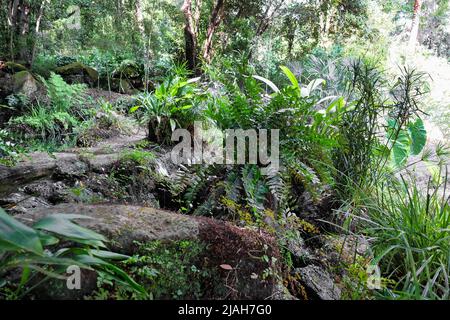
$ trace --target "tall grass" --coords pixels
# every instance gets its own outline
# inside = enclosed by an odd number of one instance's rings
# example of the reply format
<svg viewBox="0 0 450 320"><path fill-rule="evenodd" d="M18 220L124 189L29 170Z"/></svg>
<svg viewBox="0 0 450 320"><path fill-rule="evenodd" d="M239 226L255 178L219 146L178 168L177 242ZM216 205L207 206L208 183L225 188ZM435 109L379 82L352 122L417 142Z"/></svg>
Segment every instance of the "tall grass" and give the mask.
<svg viewBox="0 0 450 320"><path fill-rule="evenodd" d="M356 206L358 218L362 221L363 229L370 240L373 253L373 264L377 264L381 270L383 278L391 280L387 288L382 292L383 298L400 299L448 299L450 295L449 279L450 271L450 209L447 185L447 169L439 185L433 185L430 179L425 191L421 190L414 178L408 178L404 176L397 178L391 177L381 182L375 195L369 196L362 194L361 190L355 190L355 198L359 198L360 205Z"/></svg>

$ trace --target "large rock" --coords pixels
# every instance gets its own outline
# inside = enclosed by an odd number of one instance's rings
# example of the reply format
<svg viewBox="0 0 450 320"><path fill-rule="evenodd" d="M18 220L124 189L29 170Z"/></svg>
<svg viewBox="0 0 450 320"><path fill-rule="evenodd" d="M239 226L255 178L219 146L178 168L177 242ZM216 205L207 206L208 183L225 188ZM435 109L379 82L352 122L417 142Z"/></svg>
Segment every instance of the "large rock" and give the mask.
<svg viewBox="0 0 450 320"><path fill-rule="evenodd" d="M14 91L16 93L24 94L25 95L30 98L38 89L38 85L36 80L30 72L26 71L21 71L13 75Z"/></svg>
<svg viewBox="0 0 450 320"><path fill-rule="evenodd" d="M95 84L98 80L99 76L98 72L94 69L79 62L76 62L60 67L55 70L56 73L61 75L68 83L87 83L91 85Z"/></svg>
<svg viewBox="0 0 450 320"><path fill-rule="evenodd" d="M41 152L37 152L29 154L21 161L12 167L0 165L0 195L7 195L26 183L42 178L51 178L67 180L73 182L85 176L89 170L100 173L107 172L119 159L122 150L132 146L141 141L145 138L145 132L139 132L132 136L119 136L106 140L94 147L90 148L75 148L66 150L66 152L49 154Z"/></svg>
<svg viewBox="0 0 450 320"><path fill-rule="evenodd" d="M0 206L8 210L9 213L14 215L19 214L24 214L32 210L39 208L49 208L50 204L45 200L41 198L28 195L21 192L13 193L6 197L0 198Z"/></svg>
<svg viewBox="0 0 450 320"><path fill-rule="evenodd" d="M271 265L264 261L263 256L275 257L279 260L279 254L273 238L262 233L247 229L237 227L226 222L205 218L188 216L146 207L115 205L90 205L64 204L49 208L33 210L26 214L17 217L23 222L30 224L45 216L57 213L86 215L94 219L79 220L80 225L93 229L109 238L113 249L126 254L132 254L136 252L136 241L143 243L155 240L163 241L180 240L196 240L206 244L206 248L201 259L203 269L207 268L220 282L216 284L206 283L208 297L216 298L263 299L273 297L279 291L276 280L279 270L277 266ZM89 277L84 281L90 281L81 286L90 287L95 279ZM268 277L263 277L269 270L273 273Z"/></svg>
<svg viewBox="0 0 450 320"><path fill-rule="evenodd" d="M37 153L30 154L30 158L17 164L13 167L11 167L0 165L0 180L4 184L14 184L16 185L21 183L30 181L47 176L50 176L56 168L58 162L68 161L72 160L77 156L71 153L55 153L52 155L40 152L35 152Z"/></svg>

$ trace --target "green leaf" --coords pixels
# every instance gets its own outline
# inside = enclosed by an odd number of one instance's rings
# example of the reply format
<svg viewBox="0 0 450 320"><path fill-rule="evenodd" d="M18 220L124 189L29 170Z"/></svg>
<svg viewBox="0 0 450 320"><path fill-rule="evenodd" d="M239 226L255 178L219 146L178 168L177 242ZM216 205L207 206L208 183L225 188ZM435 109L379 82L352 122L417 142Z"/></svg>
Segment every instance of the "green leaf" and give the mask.
<svg viewBox="0 0 450 320"><path fill-rule="evenodd" d="M135 106L130 109L129 112L132 113L136 112L141 106L137 105L139 106Z"/></svg>
<svg viewBox="0 0 450 320"><path fill-rule="evenodd" d="M427 133L422 119L418 118L415 122L409 124L408 127L409 132L411 136L412 143L411 144L411 154L416 155L420 154L425 146L427 138Z"/></svg>
<svg viewBox="0 0 450 320"><path fill-rule="evenodd" d="M396 139L393 146L392 151L393 160L396 166L399 167L403 166L406 162L410 154L410 150L411 142L410 137L408 132L404 130L400 130Z"/></svg>
<svg viewBox="0 0 450 320"><path fill-rule="evenodd" d="M58 243L59 243L59 239L51 235L50 235L43 231L38 230L38 234L41 242L43 246L47 246L54 245Z"/></svg>
<svg viewBox="0 0 450 320"><path fill-rule="evenodd" d="M95 256L103 259L120 260L124 260L129 258L129 256L112 252L111 251L101 250L90 250L91 254Z"/></svg>
<svg viewBox="0 0 450 320"><path fill-rule="evenodd" d="M263 82L272 89L275 93L280 92L280 91L276 85L271 81L270 80L263 77L257 75L253 75L253 79L254 78Z"/></svg>
<svg viewBox="0 0 450 320"><path fill-rule="evenodd" d="M171 119L170 120L171 130L172 132L175 131L176 128L176 124L175 120Z"/></svg>
<svg viewBox="0 0 450 320"><path fill-rule="evenodd" d="M101 259L93 256L85 255L79 255L73 258L81 263L86 265L91 266L103 267L105 272L107 272L117 281L132 287L136 291L146 294L145 289L137 283L125 272L120 268Z"/></svg>
<svg viewBox="0 0 450 320"><path fill-rule="evenodd" d="M289 79L291 83L294 88L298 88L299 90L299 85L298 81L293 73L285 66L280 66L281 69L284 73Z"/></svg>
<svg viewBox="0 0 450 320"><path fill-rule="evenodd" d="M0 208L0 250L5 250L7 251L17 249L22 249L34 253L38 255L43 255L43 248L38 235L36 231L20 222L15 219L7 214L4 210Z"/></svg>
<svg viewBox="0 0 450 320"><path fill-rule="evenodd" d="M89 217L80 215L62 214L54 214L46 217L42 219L35 223L33 227L37 229L48 231L70 239L81 240L81 241L92 240L98 242L107 242L106 238L99 234L93 231L80 226L72 222L73 219L89 219Z"/></svg>

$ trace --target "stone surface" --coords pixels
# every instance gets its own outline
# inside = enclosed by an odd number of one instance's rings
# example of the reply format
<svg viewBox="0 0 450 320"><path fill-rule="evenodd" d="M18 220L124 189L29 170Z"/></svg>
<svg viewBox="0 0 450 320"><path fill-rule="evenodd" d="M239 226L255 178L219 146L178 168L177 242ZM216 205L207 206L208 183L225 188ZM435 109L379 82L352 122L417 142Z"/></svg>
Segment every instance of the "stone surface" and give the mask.
<svg viewBox="0 0 450 320"><path fill-rule="evenodd" d="M64 66L60 67L55 70L56 73L61 75L64 79L70 83L85 83L94 84L98 80L99 76L98 72L94 69L83 64L79 62L75 62Z"/></svg>
<svg viewBox="0 0 450 320"><path fill-rule="evenodd" d="M272 266L273 277L264 278L263 274L270 266L260 258L264 255L280 257L274 243L274 239L268 236L252 230L237 227L225 222L206 218L187 216L167 211L144 207L116 205L90 205L64 204L48 208L31 210L25 214L17 216L19 220L27 224L31 224L43 217L57 213L86 215L93 219L80 220L79 224L101 233L111 240L110 246L114 250L127 254L133 254L137 248L135 242L143 243L155 240L163 241L178 240L199 240L207 245L203 256L199 261L203 261L203 268L208 268L213 274L217 274L218 284L207 284L207 295L213 298L252 299L264 299L282 296L275 280L279 271L276 266ZM225 263L231 266L232 270L225 270L219 267ZM253 274L259 275L254 278Z"/></svg>
<svg viewBox="0 0 450 320"><path fill-rule="evenodd" d="M66 155L66 156L62 158L58 158L58 154L54 154L57 158L55 169L53 173L53 176L59 179L67 180L71 180L82 177L86 174L88 170L88 166L83 162L79 158L77 154Z"/></svg>
<svg viewBox="0 0 450 320"><path fill-rule="evenodd" d="M77 177L84 174L88 169L87 165L92 165L97 171L103 171L102 169L110 166L114 163L122 150L139 142L146 137L144 132L139 132L131 136L120 136L101 142L97 146L89 148L75 148L69 149L64 152L51 154L40 152L31 153L13 167L0 165L0 180L4 186L0 186L0 194L7 185L19 185L20 183L29 182L41 178L50 176L55 172L56 176L61 175L70 178ZM104 156L96 158L100 155Z"/></svg>
<svg viewBox="0 0 450 320"><path fill-rule="evenodd" d="M317 298L323 300L339 300L341 296L341 290L336 285L330 274L326 270L321 267L314 265L310 265L303 268L299 268L295 269L294 273L300 275L301 283L306 287L309 299L313 299Z"/></svg>
<svg viewBox="0 0 450 320"><path fill-rule="evenodd" d="M14 91L16 93L18 93L23 94L29 98L38 90L37 82L31 73L27 71L21 71L13 75Z"/></svg>
<svg viewBox="0 0 450 320"><path fill-rule="evenodd" d="M84 157L83 160L87 163L89 167L93 172L102 173L109 171L114 164L119 160L120 156L120 155L116 153L117 154L103 154Z"/></svg>
<svg viewBox="0 0 450 320"><path fill-rule="evenodd" d="M0 165L0 180L3 183L15 183L21 181L30 181L34 179L50 175L52 171L56 165L56 159L52 157L46 153L37 152L30 155L30 157L19 163L13 167L9 167Z"/></svg>
<svg viewBox="0 0 450 320"><path fill-rule="evenodd" d="M34 210L27 215L19 218L29 222L38 220L45 216L56 213L79 214L88 216L94 219L78 221L80 224L103 234L113 240L120 248L126 252L132 252L133 242L138 241L142 242L156 240L169 240L194 239L198 237L199 227L197 221L189 217L161 210L145 207L114 205L90 205L62 204L43 210Z"/></svg>
<svg viewBox="0 0 450 320"><path fill-rule="evenodd" d="M69 188L61 181L54 182L49 180L41 180L36 182L29 184L22 188L25 193L39 197L43 198L52 203L60 203L69 200L67 189Z"/></svg>
<svg viewBox="0 0 450 320"><path fill-rule="evenodd" d="M45 209L50 207L49 203L43 199L38 197L32 196L19 192L17 193L13 193L6 197L0 198L0 206L8 211L10 214L17 215L17 214L22 215L27 213L31 210L42 208Z"/></svg>
<svg viewBox="0 0 450 320"><path fill-rule="evenodd" d="M12 75L8 73L6 73L0 70L0 99L3 98L4 98L13 93L14 85L12 79Z"/></svg>
<svg viewBox="0 0 450 320"><path fill-rule="evenodd" d="M287 238L286 241L286 247L289 251L291 254L293 259L294 265L299 266L301 266L307 264L313 260L316 259L315 257L310 251L307 247L304 240L299 236L296 238Z"/></svg>

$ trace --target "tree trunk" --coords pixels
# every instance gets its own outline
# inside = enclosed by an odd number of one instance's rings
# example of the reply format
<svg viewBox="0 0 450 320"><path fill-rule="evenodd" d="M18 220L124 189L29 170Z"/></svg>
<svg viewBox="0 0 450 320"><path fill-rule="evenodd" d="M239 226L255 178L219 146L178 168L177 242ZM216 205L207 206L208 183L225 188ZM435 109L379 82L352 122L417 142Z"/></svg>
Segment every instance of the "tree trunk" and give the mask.
<svg viewBox="0 0 450 320"><path fill-rule="evenodd" d="M33 65L36 55L37 44L37 40L39 35L41 22L43 17L44 12L47 1L51 1L49 0L42 0L41 5L40 4L38 15L36 19L35 29L34 31L35 33L33 41L32 55L31 58L31 65Z"/></svg>
<svg viewBox="0 0 450 320"><path fill-rule="evenodd" d="M143 7L142 0L136 0L135 5L135 16L139 32L144 39L145 36L145 29L143 13Z"/></svg>
<svg viewBox="0 0 450 320"><path fill-rule="evenodd" d="M188 67L192 71L197 72L197 40L196 27L194 22L194 18L192 12L192 0L185 0L181 9L184 15L185 19L185 26L184 30L185 40L185 55Z"/></svg>
<svg viewBox="0 0 450 320"><path fill-rule="evenodd" d="M9 10L8 24L10 29L10 41L9 45L10 49L10 60L14 61L15 59L15 41L16 41L15 37L17 33L17 22L18 14L19 0L12 0L14 1L10 1Z"/></svg>
<svg viewBox="0 0 450 320"><path fill-rule="evenodd" d="M20 10L20 24L21 26L19 38L19 44L20 48L19 53L19 59L24 61L24 62L29 64L31 61L31 47L29 44L30 19L31 7L29 1L22 1L19 6Z"/></svg>
<svg viewBox="0 0 450 320"><path fill-rule="evenodd" d="M218 0L213 10L207 31L206 39L203 50L203 58L206 63L210 63L212 58L212 50L213 36L216 30L220 24L223 18L224 12L224 0Z"/></svg>
<svg viewBox="0 0 450 320"><path fill-rule="evenodd" d="M420 22L420 17L422 4L423 0L415 0L413 17L411 30L410 34L409 45L410 48L415 48L415 46L417 42L418 35Z"/></svg>

